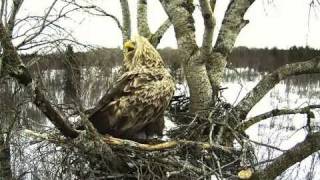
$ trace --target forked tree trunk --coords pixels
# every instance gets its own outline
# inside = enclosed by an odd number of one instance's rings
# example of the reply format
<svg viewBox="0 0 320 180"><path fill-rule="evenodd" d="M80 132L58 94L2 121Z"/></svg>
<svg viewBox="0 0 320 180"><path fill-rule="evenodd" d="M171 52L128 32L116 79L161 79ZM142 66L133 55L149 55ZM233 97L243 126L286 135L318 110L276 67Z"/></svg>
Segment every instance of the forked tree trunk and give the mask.
<svg viewBox="0 0 320 180"><path fill-rule="evenodd" d="M182 62L184 71L189 88L190 92L191 104L191 112L195 113L207 109L212 101L212 91L211 86L205 64L203 60L200 55L200 50L196 43L195 37L195 33L194 20L192 16L192 13L195 8L192 1L187 1L183 2L179 1L170 1L160 0L171 22L174 26L176 36L179 50L180 50L183 56Z"/></svg>

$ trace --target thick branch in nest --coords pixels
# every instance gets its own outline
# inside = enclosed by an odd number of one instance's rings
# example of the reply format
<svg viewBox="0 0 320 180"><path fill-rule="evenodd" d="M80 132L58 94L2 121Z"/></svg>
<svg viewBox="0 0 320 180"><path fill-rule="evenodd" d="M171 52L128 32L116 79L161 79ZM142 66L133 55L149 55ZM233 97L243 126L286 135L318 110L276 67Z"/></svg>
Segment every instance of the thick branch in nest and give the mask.
<svg viewBox="0 0 320 180"><path fill-rule="evenodd" d="M140 143L130 140L123 139L117 138L110 136L105 136L104 138L103 136L103 141L107 144L111 145L127 147L143 151L157 151L171 149L175 148L179 146L198 146L199 148L206 149L217 149L230 153L235 150L235 149L231 147L227 147L215 144L211 144L204 142L193 141L181 140L176 140L158 143L159 144L146 144ZM41 140L46 140L54 143L59 142L63 142L61 141L62 137L59 141L56 140L56 136L55 136L48 134L43 133L39 133L29 130L24 130L24 134L25 133Z"/></svg>
<svg viewBox="0 0 320 180"><path fill-rule="evenodd" d="M181 140L176 140L164 142L157 144L144 144L129 140L122 139L116 138L110 136L106 136L104 140L107 144L114 145L129 146L129 147L138 149L146 151L156 151L170 149L176 148L178 146L188 145L191 146L195 146L195 145L203 149L219 149L230 153L234 149L230 147L226 147L216 144L211 144L204 142L193 141Z"/></svg>

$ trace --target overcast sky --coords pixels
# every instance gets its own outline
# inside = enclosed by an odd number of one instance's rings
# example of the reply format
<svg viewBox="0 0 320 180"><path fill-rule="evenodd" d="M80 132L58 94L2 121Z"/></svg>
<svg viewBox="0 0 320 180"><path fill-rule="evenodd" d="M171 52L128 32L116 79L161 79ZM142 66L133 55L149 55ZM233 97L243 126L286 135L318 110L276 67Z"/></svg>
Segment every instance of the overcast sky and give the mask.
<svg viewBox="0 0 320 180"><path fill-rule="evenodd" d="M241 32L236 42L236 46L261 47L259 48L269 47L288 48L294 45L301 46L307 45L320 49L320 18L319 20L320 6L318 9L311 9L309 19L309 4L311 0L256 0L245 15L245 19L248 19L250 22ZM119 47L122 43L121 34L115 23L109 17L94 17L86 15L79 15L71 22L64 24L73 30L72 34L78 39L83 42L106 47ZM150 27L153 31L166 19L166 15L162 8L161 4L156 0L149 0L149 19ZM24 3L22 13L42 13L44 9L51 0L29 0ZM113 0L97 0L98 4L108 12L117 16L121 21L121 13L119 1ZM160 48L167 47L177 47L172 26L162 40L159 46ZM229 2L228 0L217 0L217 6L215 12L215 16L218 24L217 29L221 22L223 14ZM196 21L196 29L197 41L200 43L203 31L203 24L200 11L197 6L194 16ZM136 34L136 0L129 0L133 22L133 34Z"/></svg>

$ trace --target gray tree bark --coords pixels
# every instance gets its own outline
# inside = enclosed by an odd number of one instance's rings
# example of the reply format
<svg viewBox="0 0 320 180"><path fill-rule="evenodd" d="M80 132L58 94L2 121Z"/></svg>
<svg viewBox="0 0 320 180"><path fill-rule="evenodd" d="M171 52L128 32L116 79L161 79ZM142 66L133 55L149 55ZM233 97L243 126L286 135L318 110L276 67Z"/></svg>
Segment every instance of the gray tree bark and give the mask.
<svg viewBox="0 0 320 180"><path fill-rule="evenodd" d="M5 135L1 133L0 136L0 179L7 180L8 180L12 179L12 175L10 159L11 158L10 151L10 146L7 140L4 136Z"/></svg>
<svg viewBox="0 0 320 180"><path fill-rule="evenodd" d="M211 56L208 60L206 66L208 71L209 77L213 90L214 96L217 96L223 79L223 74L225 70L227 62L227 58L231 52L233 48L236 39L238 35L242 29L248 22L243 19L244 14L254 1L255 0L239 0L235 1L231 1L225 14L220 31L219 32L217 40L212 50ZM210 4L215 4L212 0Z"/></svg>
<svg viewBox="0 0 320 180"><path fill-rule="evenodd" d="M171 22L174 26L176 36L179 49L183 55L182 64L183 64L183 68L189 88L190 93L191 107L191 112L199 112L208 109L212 102L212 91L205 64L201 58L199 49L196 43L195 37L195 33L194 20L192 16L194 6L192 1L170 1L160 0Z"/></svg>
<svg viewBox="0 0 320 180"><path fill-rule="evenodd" d="M158 29L153 34L150 30L148 20L148 7L147 9L148 4L148 0L139 0L137 6L137 27L139 35L146 37L153 46L155 47L159 44L162 37L167 30L171 25L171 24L170 20L168 20L164 21Z"/></svg>
<svg viewBox="0 0 320 180"><path fill-rule="evenodd" d="M299 143L278 157L271 163L269 165L262 169L257 171L250 179L253 180L272 180L283 173L284 171L296 163L301 161L306 158L313 153L319 151L320 149L320 132L319 132L308 135L306 138L303 142Z"/></svg>
<svg viewBox="0 0 320 180"><path fill-rule="evenodd" d="M129 5L127 0L120 0L122 13L122 19L123 23L122 28L122 33L123 43L124 43L128 40L130 39L131 35L131 23L130 14Z"/></svg>

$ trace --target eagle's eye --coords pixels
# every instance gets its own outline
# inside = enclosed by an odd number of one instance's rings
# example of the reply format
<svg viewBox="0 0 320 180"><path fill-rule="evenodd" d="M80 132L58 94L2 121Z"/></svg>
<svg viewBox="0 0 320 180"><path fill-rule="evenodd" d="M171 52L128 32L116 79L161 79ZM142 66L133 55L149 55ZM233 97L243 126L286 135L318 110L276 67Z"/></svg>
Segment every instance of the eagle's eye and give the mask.
<svg viewBox="0 0 320 180"><path fill-rule="evenodd" d="M134 42L130 40L126 42L125 42L124 46L127 50L129 52L134 50L135 48L135 42Z"/></svg>

